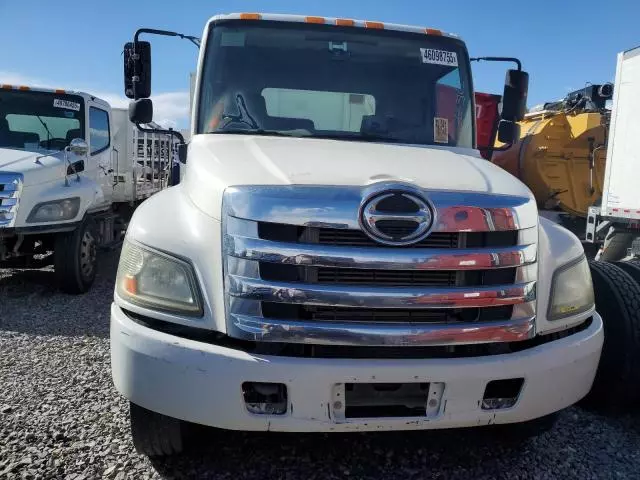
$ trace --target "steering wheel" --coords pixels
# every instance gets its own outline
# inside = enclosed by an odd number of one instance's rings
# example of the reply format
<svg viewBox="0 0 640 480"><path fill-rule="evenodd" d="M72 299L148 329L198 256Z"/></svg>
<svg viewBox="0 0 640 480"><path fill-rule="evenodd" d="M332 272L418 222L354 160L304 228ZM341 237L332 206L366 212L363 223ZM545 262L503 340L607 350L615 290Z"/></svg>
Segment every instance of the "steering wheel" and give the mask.
<svg viewBox="0 0 640 480"><path fill-rule="evenodd" d="M249 129L253 129L257 128L253 123L240 116L224 114L218 128L220 130L224 130L231 125L236 124L243 125L249 128Z"/></svg>

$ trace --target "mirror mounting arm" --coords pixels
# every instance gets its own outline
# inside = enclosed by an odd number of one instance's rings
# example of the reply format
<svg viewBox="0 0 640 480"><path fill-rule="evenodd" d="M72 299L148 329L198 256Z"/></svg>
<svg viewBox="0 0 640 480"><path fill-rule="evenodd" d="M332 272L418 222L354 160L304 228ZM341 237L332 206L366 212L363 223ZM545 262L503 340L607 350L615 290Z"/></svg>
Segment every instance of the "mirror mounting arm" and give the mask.
<svg viewBox="0 0 640 480"><path fill-rule="evenodd" d="M143 33L147 33L157 35L169 36L173 36L188 40L198 47L200 47L200 38L194 36L182 34L177 32L170 31L146 28L141 28L136 31L134 37L134 43L137 43L140 35Z"/></svg>
<svg viewBox="0 0 640 480"><path fill-rule="evenodd" d="M200 39L194 36L182 34L177 32L146 28L141 28L136 31L134 35L133 47L135 59L139 58L137 55L139 39L140 35L144 33L156 35L171 36L178 37L182 39L187 39L199 48L200 46ZM134 65L133 78L132 77L133 83L132 87L133 89L133 98L137 100L138 96L136 85L140 80L139 64L135 61Z"/></svg>
<svg viewBox="0 0 640 480"><path fill-rule="evenodd" d="M512 57L497 57L489 56L487 57L476 57L470 58L470 61L475 61L479 62L481 61L504 62L512 62L516 64L518 72L522 70L522 66L521 62L518 58Z"/></svg>

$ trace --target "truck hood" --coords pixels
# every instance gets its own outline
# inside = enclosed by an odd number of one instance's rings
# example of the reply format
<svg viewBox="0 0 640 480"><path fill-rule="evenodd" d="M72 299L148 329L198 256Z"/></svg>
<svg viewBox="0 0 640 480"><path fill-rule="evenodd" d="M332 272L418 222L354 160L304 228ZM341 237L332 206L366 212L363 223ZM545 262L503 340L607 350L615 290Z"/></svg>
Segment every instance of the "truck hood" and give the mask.
<svg viewBox="0 0 640 480"><path fill-rule="evenodd" d="M253 185L336 185L364 186L383 181L396 181L413 184L424 189L467 191L523 196L533 198L528 188L512 175L482 158L476 150L449 147L404 145L323 139L214 134L216 135L195 135L190 142L187 169L183 182L190 197L199 208L215 218L220 218L222 193L228 186Z"/></svg>
<svg viewBox="0 0 640 480"><path fill-rule="evenodd" d="M0 148L0 172L21 173L23 176L23 181L25 186L43 183L56 179L63 178L64 172L64 152L37 152L6 148Z"/></svg>

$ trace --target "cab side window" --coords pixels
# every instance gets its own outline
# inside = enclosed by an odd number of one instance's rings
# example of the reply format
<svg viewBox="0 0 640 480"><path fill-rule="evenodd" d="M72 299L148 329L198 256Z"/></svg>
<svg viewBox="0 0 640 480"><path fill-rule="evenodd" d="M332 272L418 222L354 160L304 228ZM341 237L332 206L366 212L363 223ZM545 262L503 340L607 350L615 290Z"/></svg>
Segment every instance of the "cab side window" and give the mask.
<svg viewBox="0 0 640 480"><path fill-rule="evenodd" d="M110 144L110 129L108 112L94 107L90 107L89 118L90 136L90 153L93 155L101 152L108 148Z"/></svg>

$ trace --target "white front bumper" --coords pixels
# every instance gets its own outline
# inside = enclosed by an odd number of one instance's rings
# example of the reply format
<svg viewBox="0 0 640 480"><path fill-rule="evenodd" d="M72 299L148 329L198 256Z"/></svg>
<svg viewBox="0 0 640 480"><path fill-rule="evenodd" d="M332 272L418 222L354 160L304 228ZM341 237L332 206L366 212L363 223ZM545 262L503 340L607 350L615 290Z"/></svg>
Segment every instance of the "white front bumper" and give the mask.
<svg viewBox="0 0 640 480"><path fill-rule="evenodd" d="M310 431L355 431L451 428L525 421L557 411L578 401L590 390L598 364L603 338L602 320L596 313L589 328L571 336L520 352L504 355L469 358L405 360L375 360L297 358L257 355L214 345L180 338L153 330L134 322L114 303L111 312L111 354L113 379L117 390L135 404L169 416L205 425L235 430ZM410 383L415 382L443 382L445 386L439 414L432 418L397 418L336 420L331 411L332 387L337 384L358 382ZM287 414L278 416L254 415L246 410L242 394L242 383L247 381L284 383L287 387L290 405ZM485 411L480 406L486 384L491 380L524 376L525 382L515 407L503 410Z"/></svg>

